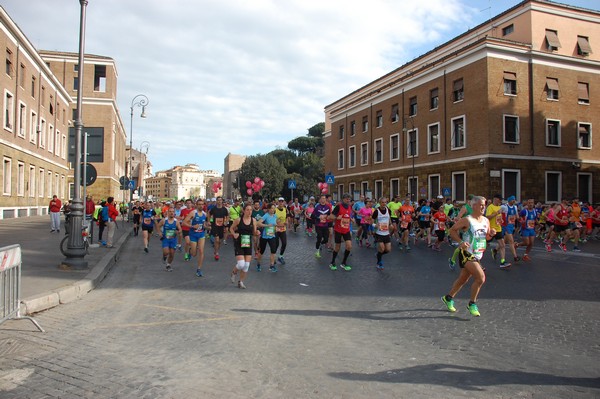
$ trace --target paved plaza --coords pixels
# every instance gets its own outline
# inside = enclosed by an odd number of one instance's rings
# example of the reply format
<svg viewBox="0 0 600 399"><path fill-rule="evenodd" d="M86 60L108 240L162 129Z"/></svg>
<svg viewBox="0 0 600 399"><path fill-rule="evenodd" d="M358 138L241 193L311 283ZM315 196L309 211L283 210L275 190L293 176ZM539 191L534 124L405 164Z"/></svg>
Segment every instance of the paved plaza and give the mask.
<svg viewBox="0 0 600 399"><path fill-rule="evenodd" d="M38 332L30 321L10 320L0 326L0 397L4 399L57 397L66 398L465 398L600 398L600 288L600 240L584 244L581 253L546 252L538 241L530 263L519 263L507 271L499 270L487 253L485 259L487 280L478 303L482 317L471 317L467 309L468 286L456 296L457 313L449 313L439 298L448 291L458 272L449 271L446 260L453 250L447 245L440 254L418 245L406 254L395 247L384 259L385 271L375 271L375 249L354 248L350 261L352 272L329 271L330 253L325 251L321 260L314 259L314 237L289 233L284 266L277 273L255 272L253 261L244 291L237 288L228 277L234 263L232 243L222 248L220 261L213 261L211 244L206 245L205 277L195 277L195 260L186 263L178 253L172 273L165 273L156 237L145 255L140 237L130 237L122 246L119 259L103 282L83 298L34 315L47 333Z"/></svg>

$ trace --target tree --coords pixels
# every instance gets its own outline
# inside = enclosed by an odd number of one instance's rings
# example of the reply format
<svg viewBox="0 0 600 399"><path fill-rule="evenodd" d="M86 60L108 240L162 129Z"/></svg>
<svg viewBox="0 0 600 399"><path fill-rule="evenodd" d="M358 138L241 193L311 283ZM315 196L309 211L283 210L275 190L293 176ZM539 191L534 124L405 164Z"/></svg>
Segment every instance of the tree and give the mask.
<svg viewBox="0 0 600 399"><path fill-rule="evenodd" d="M313 137L301 136L291 140L288 144L288 148L293 151L295 151L299 155L303 155L309 153L314 153L318 147L322 146L323 142L322 138L318 137Z"/></svg>
<svg viewBox="0 0 600 399"><path fill-rule="evenodd" d="M325 130L325 124L324 122L320 122L308 129L308 136L313 137L322 138L323 134Z"/></svg>
<svg viewBox="0 0 600 399"><path fill-rule="evenodd" d="M275 156L271 154L263 155L260 154L247 157L240 170L240 182L242 186L242 193L247 197L245 182L250 180L252 183L255 177L261 178L266 184L261 191L261 194L264 198L273 199L281 195L287 175L287 171Z"/></svg>

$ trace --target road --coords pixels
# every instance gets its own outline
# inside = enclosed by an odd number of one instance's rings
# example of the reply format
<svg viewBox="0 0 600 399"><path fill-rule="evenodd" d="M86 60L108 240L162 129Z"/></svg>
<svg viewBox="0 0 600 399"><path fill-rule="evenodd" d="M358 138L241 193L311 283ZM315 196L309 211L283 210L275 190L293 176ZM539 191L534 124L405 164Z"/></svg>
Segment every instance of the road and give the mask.
<svg viewBox="0 0 600 399"><path fill-rule="evenodd" d="M457 313L448 313L439 298L448 291L456 275L445 265L452 248L437 253L420 246L405 254L396 248L385 259L386 271L376 272L374 249L355 248L349 263L355 267L349 272L328 270L329 252L319 260L313 258L314 238L288 232L287 262L278 273L254 272L254 261L244 291L231 284L228 276L233 264L233 245L224 246L219 263L212 259L210 244L206 245L205 277L196 278L194 261L185 262L179 253L172 273L165 273L156 239L145 255L140 238L129 239L118 263L101 285L81 300L35 315L47 333L38 333L28 321L9 321L0 326L0 397L4 399L49 397L76 398L424 398L600 398L600 304L600 242L587 243L582 253L546 253L538 243L532 261L501 272L486 253L487 280L478 302L482 316L475 319L467 312L468 289L456 296Z"/></svg>

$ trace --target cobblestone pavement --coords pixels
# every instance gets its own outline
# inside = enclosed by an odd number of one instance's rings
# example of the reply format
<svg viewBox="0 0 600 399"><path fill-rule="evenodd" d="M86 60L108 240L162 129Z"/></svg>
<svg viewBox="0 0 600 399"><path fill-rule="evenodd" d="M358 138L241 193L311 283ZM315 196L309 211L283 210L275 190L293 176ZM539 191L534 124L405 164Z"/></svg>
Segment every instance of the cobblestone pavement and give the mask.
<svg viewBox="0 0 600 399"><path fill-rule="evenodd" d="M165 272L156 238L145 255L140 236L126 242L119 263L101 285L81 300L35 315L47 333L38 333L28 321L11 320L0 326L0 397L4 399L57 397L66 398L414 398L600 398L600 325L600 271L599 242L587 243L583 253L546 253L538 246L531 261L501 272L486 253L487 278L479 303L482 316L476 319L467 313L468 286L456 298L458 312L449 314L440 300L457 276L445 265L451 249L438 254L420 245L406 254L396 249L384 258L386 268L382 273L375 270L375 250L355 247L351 258L352 272L330 271L328 251L319 261L313 257L315 239L289 232L286 262L277 273L255 272L253 263L246 290L237 289L228 278L234 262L231 242L222 249L220 262L213 261L209 242L206 246L205 278L195 277L195 261L185 262L179 253L172 273Z"/></svg>

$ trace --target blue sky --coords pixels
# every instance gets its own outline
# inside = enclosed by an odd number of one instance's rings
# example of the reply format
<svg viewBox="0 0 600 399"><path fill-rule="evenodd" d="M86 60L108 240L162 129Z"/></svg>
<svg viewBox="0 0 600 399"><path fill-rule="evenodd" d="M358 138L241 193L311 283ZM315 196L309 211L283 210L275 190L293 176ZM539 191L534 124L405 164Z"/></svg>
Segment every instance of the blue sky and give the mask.
<svg viewBox="0 0 600 399"><path fill-rule="evenodd" d="M143 140L150 143L148 155L156 171L187 163L196 163L203 169L223 170L223 161L228 152L247 155L266 153L276 148L285 148L291 139L306 134L308 128L324 120L324 106L520 2L505 0L430 0L415 2L392 0L252 0L196 0L90 0L87 9L86 52L115 58L119 75L118 104L125 126L129 131L129 108L135 95L144 94L150 99L146 118L134 117L133 144L138 149ZM79 2L74 0L3 0L2 5L38 49L78 52ZM600 8L598 0L570 0L563 3L594 9Z"/></svg>

